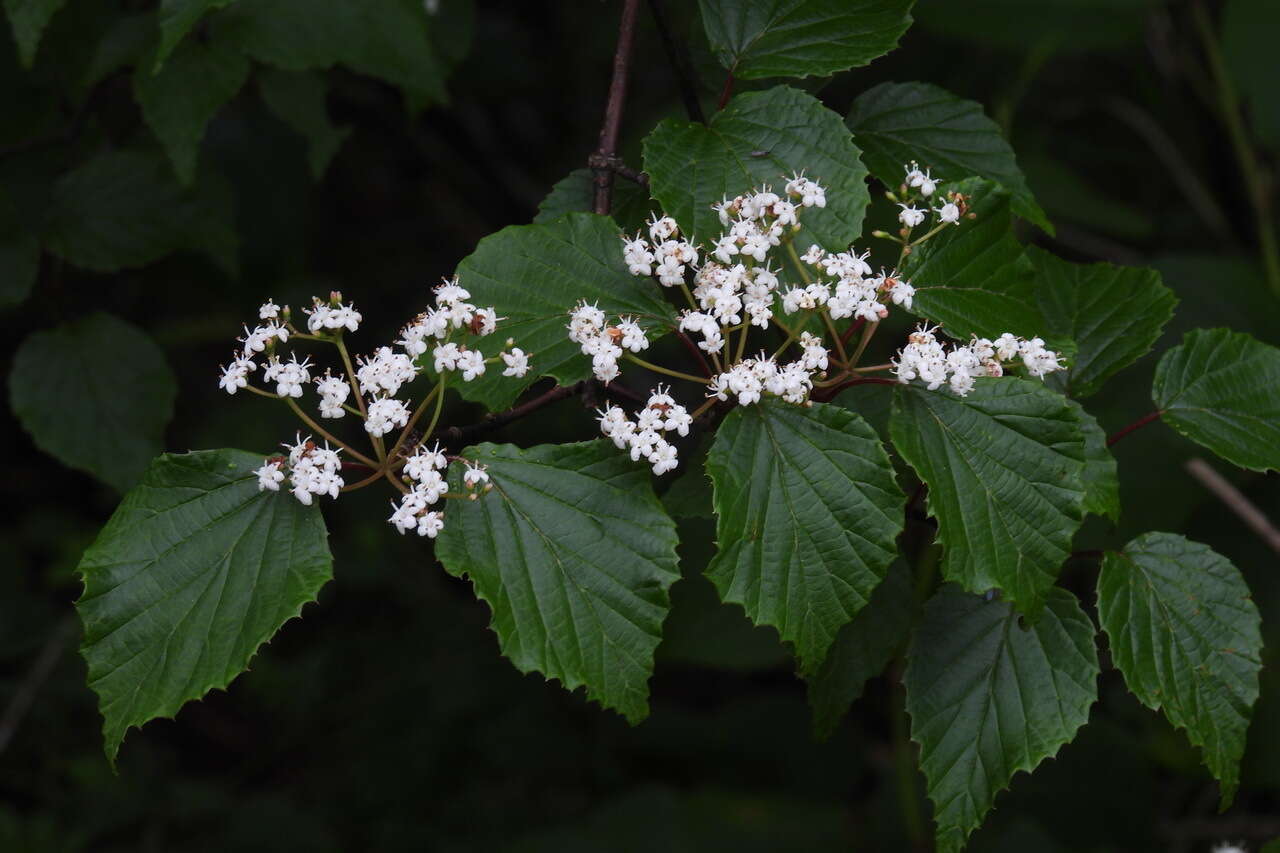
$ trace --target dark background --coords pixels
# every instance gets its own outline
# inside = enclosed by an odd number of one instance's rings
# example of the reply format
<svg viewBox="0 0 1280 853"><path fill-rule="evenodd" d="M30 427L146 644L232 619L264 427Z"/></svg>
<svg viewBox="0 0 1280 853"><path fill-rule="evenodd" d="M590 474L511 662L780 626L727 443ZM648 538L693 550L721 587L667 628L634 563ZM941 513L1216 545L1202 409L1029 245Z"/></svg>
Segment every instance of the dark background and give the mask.
<svg viewBox="0 0 1280 853"><path fill-rule="evenodd" d="M638 728L537 676L521 676L499 655L486 608L436 564L426 541L398 537L384 521L389 496L370 489L327 506L336 577L229 688L127 737L115 775L101 753L100 722L76 647L74 566L120 495L40 453L10 414L0 420L7 465L0 549L0 713L34 688L34 702L0 753L0 851L269 850L911 850L909 812L897 768L909 755L895 735L893 690L877 678L829 743L814 742L802 684L772 629L753 629L697 575L715 545L709 519L681 522L683 570L652 684L652 716ZM320 182L308 175L303 139L271 115L249 87L211 123L201 159L235 188L240 276L187 252L118 275L89 274L45 256L33 298L5 313L4 364L27 333L102 308L149 330L165 350L181 389L165 449L240 447L268 451L294 427L268 400L220 394L215 377L238 329L267 295L294 303L338 287L365 312L356 348L373 348L428 302L428 289L491 231L531 220L543 195L596 147L620 3L477 3L469 54L449 79L450 103L409 117L396 89L339 68L330 72L329 113L353 131ZM1277 299L1263 281L1249 190L1221 116L1190 4L1099 0L925 0L898 52L832 80L802 82L841 115L859 92L882 80L927 80L982 103L1008 132L1032 187L1059 231L1025 236L1071 259L1153 265L1182 301L1160 349L1192 327L1226 325L1280 344ZM1032 776L1020 773L971 843L971 850L1206 850L1217 839L1280 836L1280 676L1266 667L1235 808L1216 817L1217 788L1182 735L1128 694L1116 671L1104 671L1090 725ZM1115 545L1144 530L1180 531L1228 556L1244 572L1263 614L1270 664L1280 637L1280 576L1275 555L1181 467L1201 451L1158 423L1118 444L1125 512L1118 529L1093 519L1080 534L1080 550ZM1275 11L1261 1L1204 8L1233 33L1222 51L1242 93L1249 140L1269 168L1280 140L1280 101L1249 99L1274 87L1276 63L1246 43ZM18 70L7 34L0 38L0 83L7 91L2 145L67 121L67 108L39 80L61 51L92 50L93 35L67 35L69 8L55 18L35 74ZM662 116L683 116L674 77L645 7L622 134L625 158L639 168L639 141ZM91 147L146 135L125 74L100 83L88 122L38 151L45 162L74 164ZM1112 431L1150 410L1151 356L1115 380L1087 406ZM592 421L569 400L497 435L522 445L592 436ZM704 54L693 5L667 0L676 30L691 39L709 111L723 79ZM1280 482L1210 460L1271 517L1280 519ZM1087 598L1097 567L1087 560L1067 566L1063 582ZM96 2L100 14L135 12L149 4ZM455 403L445 421L465 423L480 413Z"/></svg>

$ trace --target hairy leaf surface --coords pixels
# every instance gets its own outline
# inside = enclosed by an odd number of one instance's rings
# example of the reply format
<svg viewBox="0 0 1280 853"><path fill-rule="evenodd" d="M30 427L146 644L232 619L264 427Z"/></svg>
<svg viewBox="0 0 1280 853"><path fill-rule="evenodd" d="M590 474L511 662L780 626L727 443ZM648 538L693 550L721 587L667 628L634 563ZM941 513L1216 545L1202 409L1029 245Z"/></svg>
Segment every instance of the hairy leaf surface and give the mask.
<svg viewBox="0 0 1280 853"><path fill-rule="evenodd" d="M942 569L944 577L977 594L999 587L1021 612L1036 617L1071 549L1071 538L1083 519L1085 442L1078 417L1066 399L1034 381L1009 378L981 378L967 398L910 384L896 389L890 427L895 447L928 486L928 508L939 524L938 540L944 547Z"/></svg>
<svg viewBox="0 0 1280 853"><path fill-rule="evenodd" d="M1186 334L1182 344L1166 352L1157 366L1152 393L1157 408L1163 411L1163 419L1174 429L1240 467L1259 471L1280 470L1280 349L1261 343L1249 335L1224 329L1199 329Z"/></svg>
<svg viewBox="0 0 1280 853"><path fill-rule="evenodd" d="M823 76L866 64L894 49L911 22L909 11L915 0L699 0L704 26L712 48L723 65L738 79Z"/></svg>
<svg viewBox="0 0 1280 853"><path fill-rule="evenodd" d="M934 199L940 202L940 196L954 188L953 184L969 177L985 178L1000 185L1012 196L1012 211L1051 233L1053 228L1028 187L1011 148L997 124L985 115L982 106L927 83L901 83L885 82L866 91L853 101L847 120L870 171L889 188L899 187L905 175L904 166L913 160L932 171L933 177L944 181Z"/></svg>
<svg viewBox="0 0 1280 853"><path fill-rule="evenodd" d="M325 527L318 506L304 507L286 492L260 492L252 469L262 464L262 456L232 449L161 455L123 501L79 564L85 588L76 606L85 628L82 652L88 664L89 685L98 693L107 756L112 762L127 731L156 717L173 717L184 703L226 686L247 667L256 650L312 600L333 574Z"/></svg>
<svg viewBox="0 0 1280 853"><path fill-rule="evenodd" d="M437 543L437 556L451 574L472 579L476 595L488 604L502 651L521 672L537 671L562 682L569 691L585 685L588 697L637 723L648 714L648 681L669 604L668 588L678 578L675 525L663 511L651 489L649 474L606 440L573 444L543 445L524 450L508 445L479 444L462 452L466 459L486 464L494 489L474 501L449 501L444 529ZM463 491L460 465L452 466L452 491Z"/></svg>
<svg viewBox="0 0 1280 853"><path fill-rule="evenodd" d="M1106 443L1107 436L1095 417L1084 410L1081 405L1069 399L1068 403L1077 416L1084 438L1085 465L1082 476L1085 493L1083 505L1085 512L1108 517L1113 521L1119 521L1121 509L1117 463Z"/></svg>
<svg viewBox="0 0 1280 853"><path fill-rule="evenodd" d="M508 407L522 390L541 376L552 376L563 386L591 376L591 361L567 335L568 314L581 299L598 305L612 319L619 314L634 316L653 338L671 329L673 313L653 278L631 276L623 262L618 227L609 217L570 213L550 223L508 227L481 240L475 251L457 266L460 282L471 294L471 301L480 306L494 305L503 318L497 337L514 337L515 345L530 353L530 372L523 380L504 376L495 368L475 381L457 386L464 397L496 410Z"/></svg>
<svg viewBox="0 0 1280 853"><path fill-rule="evenodd" d="M1108 637L1113 658L1131 691L1148 707L1162 712L1174 725L1185 730L1192 743L1201 748L1206 765L1220 782L1223 808L1234 799L1251 711L1258 697L1262 644L1259 612L1237 567L1206 546L1169 533L1147 533L1130 542L1122 551L1106 554L1098 581L1099 620Z"/></svg>
<svg viewBox="0 0 1280 853"><path fill-rule="evenodd" d="M816 673L841 628L863 609L896 555L896 537L902 528L905 497L896 485L892 464L874 431L859 415L834 405L818 404L805 408L767 400L761 404L735 408L718 429L706 463L714 487L718 550L706 572L726 602L741 604L755 624L776 626L783 640L795 645L802 673Z"/></svg>
<svg viewBox="0 0 1280 853"><path fill-rule="evenodd" d="M88 472L123 492L134 485L161 449L163 432L171 417L178 386L162 351L146 332L112 315L97 313L27 337L15 355L9 381L11 407L38 447L67 465Z"/></svg>
<svg viewBox="0 0 1280 853"><path fill-rule="evenodd" d="M1093 624L1070 592L1056 587L1048 594L1043 616L1031 626L1021 624L1016 611L1003 601L986 601L947 584L926 605L910 649L904 679L913 738L921 746L921 763L934 809L939 853L957 853L991 808L998 792L1006 787L1018 771L1030 771L1073 739L1077 730L1087 722L1090 708L1097 696L1098 663Z"/></svg>
<svg viewBox="0 0 1280 853"><path fill-rule="evenodd" d="M669 119L660 123L644 140L644 163L652 194L697 242L712 242L724 229L711 205L767 184L779 192L791 174L801 171L827 188L827 205L825 209L808 208L802 213L803 237L832 250L843 250L859 236L869 196L865 183L866 173L850 133L837 114L826 109L818 100L793 88L781 87L738 95L706 125Z"/></svg>

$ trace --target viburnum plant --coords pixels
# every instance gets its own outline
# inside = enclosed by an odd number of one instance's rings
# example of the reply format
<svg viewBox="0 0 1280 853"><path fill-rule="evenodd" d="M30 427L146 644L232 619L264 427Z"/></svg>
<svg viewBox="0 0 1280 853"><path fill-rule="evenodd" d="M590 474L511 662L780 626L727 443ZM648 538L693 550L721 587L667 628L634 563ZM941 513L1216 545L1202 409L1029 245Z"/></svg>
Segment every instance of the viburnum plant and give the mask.
<svg viewBox="0 0 1280 853"><path fill-rule="evenodd" d="M219 450L160 456L83 557L85 654L102 709L107 753L113 760L126 732L228 683L332 576L320 500L384 481L396 490L389 524L434 540L434 557L488 604L501 650L521 671L537 671L638 723L648 714L648 683L677 571L675 514L714 513L717 551L705 572L723 599L779 633L809 689L818 735L828 735L871 676L900 680L942 850L959 850L1019 770L1030 771L1074 737L1097 697L1101 638L1133 695L1187 733L1231 803L1261 668L1260 617L1239 570L1222 556L1179 535L1152 531L1106 553L1072 550L1086 515L1116 520L1122 510L1111 445L1156 419L1247 470L1280 470L1280 351L1228 329L1194 330L1157 364L1150 413L1108 437L1081 401L1152 349L1177 301L1152 270L1070 263L1034 246L1029 226L1053 233L1006 143L978 106L930 85L883 83L862 93L842 118L813 96L783 83L732 95L736 82L830 75L863 65L892 48L909 23L910 0L767 4L702 0L708 41L728 72L718 110L707 119L690 76L680 74L690 121L666 119L644 137L642 173L616 156L638 2L625 0L614 75L598 150L549 194L535 221L485 238L393 345L353 361L346 346L363 317L337 293L305 309L306 323L268 299L221 374L220 387L282 400L305 426L280 454ZM574 397L594 408L602 437L529 447L471 442L482 433ZM477 422L443 426L447 390L494 413ZM1096 570L1096 591L1084 600L1058 581L1068 561ZM303 342L338 356L326 369L285 349ZM338 423L365 434L367 449L337 435ZM520 394L542 379L551 384L521 403Z"/></svg>

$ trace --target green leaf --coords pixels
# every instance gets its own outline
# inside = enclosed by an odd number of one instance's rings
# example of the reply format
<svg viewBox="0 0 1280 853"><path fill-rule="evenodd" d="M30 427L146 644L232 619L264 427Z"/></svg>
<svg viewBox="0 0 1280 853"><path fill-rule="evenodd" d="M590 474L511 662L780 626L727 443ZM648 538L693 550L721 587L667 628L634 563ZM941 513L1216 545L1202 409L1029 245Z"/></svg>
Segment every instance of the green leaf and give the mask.
<svg viewBox="0 0 1280 853"><path fill-rule="evenodd" d="M174 178L171 166L157 153L135 150L106 151L61 177L54 186L44 238L48 250L78 267L104 272L146 265L178 249L197 249L210 255L225 271L235 271L237 236L232 221L233 201L229 190L220 181L204 179L185 191Z"/></svg>
<svg viewBox="0 0 1280 853"><path fill-rule="evenodd" d="M981 378L967 398L908 384L896 389L890 429L896 449L928 486L928 511L939 520L938 540L944 547L943 576L976 594L999 587L1021 612L1036 617L1071 549L1071 538L1083 519L1085 444L1079 421L1068 400L1031 380L1008 378Z"/></svg>
<svg viewBox="0 0 1280 853"><path fill-rule="evenodd" d="M322 4L304 0L254 0L235 4L217 17L218 37L239 45L255 59L282 69L296 71L324 69L340 63L357 72L377 77L404 89L416 106L445 101L443 65L429 34L429 18L421 0L328 0Z"/></svg>
<svg viewBox="0 0 1280 853"><path fill-rule="evenodd" d="M1280 470L1280 351L1249 336L1224 329L1198 330L1187 333L1181 345L1166 352L1157 366L1152 391L1154 403L1163 413L1163 420L1180 433L1240 467L1258 471Z"/></svg>
<svg viewBox="0 0 1280 853"><path fill-rule="evenodd" d="M27 337L15 355L9 381L11 408L38 447L70 466L90 473L123 492L133 486L161 449L164 429L171 419L177 384L161 350L144 331L111 315L99 313Z"/></svg>
<svg viewBox="0 0 1280 853"><path fill-rule="evenodd" d="M555 184L547 196L539 203L538 212L532 221L536 224L548 223L569 212L592 212L594 205L594 187L591 169L575 169ZM646 191L633 181L615 177L610 214L623 232L632 233L644 227L651 210L655 207Z"/></svg>
<svg viewBox="0 0 1280 853"><path fill-rule="evenodd" d="M1106 444L1106 434L1094 416L1085 411L1080 404L1068 399L1068 404L1077 417L1084 436L1084 449L1085 465L1082 475L1084 494L1083 508L1085 512L1108 517L1115 521L1119 520L1121 510L1117 462Z"/></svg>
<svg viewBox="0 0 1280 853"><path fill-rule="evenodd" d="M333 574L326 530L318 506L304 507L286 492L260 492L253 472L263 457L234 449L163 455L154 461L139 485L130 491L79 564L85 587L76 606L85 628L82 653L87 661L89 684L98 695L107 757L113 762L126 732L156 717L173 717L184 703L230 683L247 666L259 647L316 595Z"/></svg>
<svg viewBox="0 0 1280 853"><path fill-rule="evenodd" d="M306 139L308 150L308 162L312 176L317 181L322 178L330 162L352 130L351 126L335 127L330 120L326 104L326 81L319 73L281 71L274 69L264 69L257 78L263 100L274 114Z"/></svg>
<svg viewBox="0 0 1280 853"><path fill-rule="evenodd" d="M39 241L32 235L23 233L8 233L0 237L0 308L18 304L25 300L33 288L38 272L40 253Z"/></svg>
<svg viewBox="0 0 1280 853"><path fill-rule="evenodd" d="M1043 616L1029 627L1021 625L1016 611L1003 601L987 601L946 585L926 605L909 652L904 678L913 739L919 744L929 798L933 801L938 853L957 853L991 808L998 792L1006 787L1018 771L1030 771L1072 739L1087 720L1097 693L1098 662L1092 623L1071 593L1058 587L1049 592Z"/></svg>
<svg viewBox="0 0 1280 853"><path fill-rule="evenodd" d="M158 72L173 50L207 12L230 5L234 0L161 0L158 16L159 20L160 40L152 70Z"/></svg>
<svg viewBox="0 0 1280 853"><path fill-rule="evenodd" d="M21 65L28 70L33 66L36 53L44 30L55 13L65 4L66 0L4 0L4 5L17 44Z"/></svg>
<svg viewBox="0 0 1280 853"><path fill-rule="evenodd" d="M669 603L667 590L678 577L675 527L653 494L648 473L605 440L538 447L523 450L510 445L480 444L462 452L465 459L486 465L494 488L474 501L450 501L435 553L450 574L471 578L477 597L488 603L502 651L521 672L537 671L562 682L569 691L585 685L588 697L638 723L648 714L648 681ZM451 488L462 491L460 465L452 467Z"/></svg>
<svg viewBox="0 0 1280 853"><path fill-rule="evenodd" d="M808 682L808 699L813 711L814 736L823 741L832 735L852 703L860 697L867 681L881 673L906 642L912 623L912 596L911 573L900 559L891 566L883 582L874 590L869 604L841 629L820 669Z"/></svg>
<svg viewBox="0 0 1280 853"><path fill-rule="evenodd" d="M1172 291L1164 286L1157 271L1145 268L1121 267L1103 263L1087 265L1070 263L1034 246L1026 250L1040 278L1037 287L1038 302L1047 322L1046 332L1073 340L1076 344L1076 355L1070 362L1067 378L1067 388L1075 396L1087 396L1097 392L1108 378L1149 352L1172 316L1177 300Z"/></svg>
<svg viewBox="0 0 1280 853"><path fill-rule="evenodd" d="M721 63L738 79L823 76L867 64L894 49L911 22L909 11L915 0L699 0L704 26L711 45Z"/></svg>
<svg viewBox="0 0 1280 853"><path fill-rule="evenodd" d="M154 15L147 11L115 18L101 34L92 48L87 61L73 86L75 99L82 104L98 83L120 70L141 63L144 55L155 46Z"/></svg>
<svg viewBox="0 0 1280 853"><path fill-rule="evenodd" d="M1035 270L1014 233L1009 196L987 181L971 178L949 188L970 196L970 208L977 220L962 219L960 224L948 228L914 250L903 263L902 272L917 289L912 312L942 325L949 335L962 340L974 335L993 339L1006 331L1024 337L1044 336L1046 323L1035 301Z"/></svg>
<svg viewBox="0 0 1280 853"><path fill-rule="evenodd" d="M643 141L645 171L650 175L650 192L696 241L710 242L724 230L711 206L726 196L732 198L764 183L777 187L788 177L801 170L827 188L827 208L807 208L804 213L804 235L831 250L845 250L860 234L869 196L865 181L867 174L847 128L836 115L811 96L792 88L779 86L762 92L749 92L737 96L706 125L669 119L660 123Z"/></svg>
<svg viewBox="0 0 1280 853"><path fill-rule="evenodd" d="M672 311L652 279L630 276L623 262L618 226L608 217L570 213L550 223L508 227L481 240L475 251L456 268L461 284L470 291L474 304L495 306L499 315L505 317L500 333L515 339L515 345L530 353L531 372L522 380L503 376L493 370L473 382L462 384L458 390L466 399L479 402L496 411L507 407L540 376L550 376L563 386L591 376L590 360L566 335L567 315L580 300L597 303L605 313L635 315L652 337L674 325Z"/></svg>
<svg viewBox="0 0 1280 853"><path fill-rule="evenodd" d="M1237 567L1206 546L1169 533L1144 533L1119 552L1105 555L1097 589L1099 620L1110 641L1112 657L1130 689L1145 706L1162 712L1177 727L1185 729L1191 742L1202 749L1206 765L1220 782L1223 809L1234 799L1252 706L1259 695L1262 644L1259 612Z"/></svg>
<svg viewBox="0 0 1280 853"><path fill-rule="evenodd" d="M181 184L190 185L195 177L197 157L206 126L220 108L236 95L248 77L250 64L244 56L225 43L190 40L182 43L161 70L155 70L153 63L145 62L136 67L133 77L133 91L147 123L164 146Z"/></svg>
<svg viewBox="0 0 1280 853"><path fill-rule="evenodd" d="M975 176L1000 184L1012 197L1012 211L1052 234L1054 229L1028 187L1013 152L997 124L985 115L982 106L931 84L885 82L866 91L853 102L847 122L871 172L888 187L896 188L904 181L904 165L914 160L944 181L940 193L952 189L951 183Z"/></svg>
<svg viewBox="0 0 1280 853"><path fill-rule="evenodd" d="M896 485L892 465L876 434L860 416L836 405L814 404L808 408L768 401L732 410L717 431L706 463L713 485L719 549L706 572L726 602L741 604L755 624L776 626L782 639L795 645L802 673L815 674L842 627L864 608L897 553L896 538L902 528L905 497Z"/></svg>

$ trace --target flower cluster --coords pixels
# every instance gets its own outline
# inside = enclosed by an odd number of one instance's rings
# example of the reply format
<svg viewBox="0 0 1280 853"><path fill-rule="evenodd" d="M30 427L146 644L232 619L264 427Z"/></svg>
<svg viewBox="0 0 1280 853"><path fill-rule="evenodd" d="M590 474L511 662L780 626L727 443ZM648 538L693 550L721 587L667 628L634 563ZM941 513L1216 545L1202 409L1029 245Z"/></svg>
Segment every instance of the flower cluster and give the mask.
<svg viewBox="0 0 1280 853"><path fill-rule="evenodd" d="M663 287L683 285L687 267L698 262L698 250L691 243L677 239L680 235L679 228L675 220L668 216L659 217L655 215L649 226L649 233L652 243L638 237L624 243L624 259L631 274L645 276L654 275Z"/></svg>
<svg viewBox="0 0 1280 853"><path fill-rule="evenodd" d="M344 487L342 451L373 473L360 486L403 468L403 480L409 486L389 521L402 533L416 529L420 535L435 537L443 527L443 513L430 510L446 494L444 471L449 463L438 447L430 451L421 448L419 435L408 433L434 396L443 394L448 374L458 374L465 383L485 375L489 365L502 363L504 376L524 377L529 368L529 356L508 338L504 351L486 359L477 342L495 333L501 320L493 307L479 307L467 301L472 297L454 278L434 289L435 304L404 326L393 346L382 346L351 363L342 335L358 330L363 316L336 291L326 302L314 297L303 331L292 325L290 308L269 300L259 308L259 325L245 332L231 362L223 367L219 385L231 395L243 387L262 395L285 399L311 428L327 438L322 448L309 437L287 446L288 456L273 456L256 470L260 490L278 491L287 478L292 495L309 506L317 494L336 498ZM323 430L295 402L312 383L316 389L320 418L334 420L356 415L370 439L372 456L365 456ZM343 367L315 372L310 358L299 359L292 353L286 361L276 350L277 345L300 339L336 345ZM435 389L422 400L416 412L398 395L425 370L429 362L437 373ZM482 466L471 466L463 478L473 498L489 477ZM253 387L249 380L264 355L262 378L274 391ZM381 439L396 429L405 430L391 448L385 448ZM437 423L434 417L425 431L429 436Z"/></svg>
<svg viewBox="0 0 1280 853"><path fill-rule="evenodd" d="M323 449L311 440L311 435L304 438L298 436L294 444L283 444L288 451L288 456L278 456L267 458L262 466L254 471L258 479L259 491L266 490L278 491L285 479L287 467L291 493L304 505L311 505L314 495L327 495L336 499L344 484L341 472L340 449L330 449L327 440Z"/></svg>
<svg viewBox="0 0 1280 853"><path fill-rule="evenodd" d="M659 386L653 390L645 406L637 412L633 422L619 406L611 406L599 412L599 422L602 433L611 439L619 449L629 450L632 459L636 461L643 458L650 463L654 474L662 474L678 466L678 450L664 438L664 433L674 431L681 436L687 436L692 422L690 414L669 395L669 387Z"/></svg>
<svg viewBox="0 0 1280 853"><path fill-rule="evenodd" d="M813 375L828 369L828 354L821 339L805 331L800 338L802 357L779 367L774 358L764 354L741 361L727 370L713 377L708 386L708 396L724 401L732 394L741 406L759 402L763 393L778 397L788 402L798 404L804 403L813 387Z"/></svg>
<svg viewBox="0 0 1280 853"><path fill-rule="evenodd" d="M610 382L619 375L618 361L625 351L638 352L648 348L649 342L643 329L630 317L619 317L615 324L608 324L606 314L594 304L588 304L584 301L579 303L570 314L568 338L572 341L579 344L583 353L592 357L594 375L603 382Z"/></svg>
<svg viewBox="0 0 1280 853"><path fill-rule="evenodd" d="M946 383L955 394L965 396L973 389L976 378L983 376L1000 376L1004 374L1004 363L1020 360L1030 376L1040 377L1064 367L1057 353L1047 349L1041 338L1023 339L1006 332L994 340L975 338L967 345L954 345L948 351L933 333L937 330L922 324L909 336L907 345L901 350L893 364L898 381L906 383L918 378L927 383L928 390L935 390Z"/></svg>
<svg viewBox="0 0 1280 853"><path fill-rule="evenodd" d="M905 175L902 186L906 193L918 192L926 207L917 209L914 199L908 198L906 202L897 204L901 209L898 218L903 227L909 230L920 225L928 218L931 212L936 216L940 226L950 224L958 225L967 212L967 200L965 196L955 192L947 193L941 207L930 207L928 201L934 194L940 181L932 177L929 170L921 170L917 162L913 161L904 167Z"/></svg>
<svg viewBox="0 0 1280 853"><path fill-rule="evenodd" d="M437 444L431 449L420 447L406 459L402 471L403 480L412 486L399 502L392 501L393 512L388 520L402 535L414 529L419 535L435 539L444 526L444 512L429 509L446 496L448 490L446 472L450 461ZM480 494L473 489L482 484L489 488L487 471L483 465L468 463L464 478L465 485L472 490L470 497L475 498Z"/></svg>

